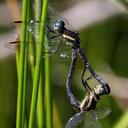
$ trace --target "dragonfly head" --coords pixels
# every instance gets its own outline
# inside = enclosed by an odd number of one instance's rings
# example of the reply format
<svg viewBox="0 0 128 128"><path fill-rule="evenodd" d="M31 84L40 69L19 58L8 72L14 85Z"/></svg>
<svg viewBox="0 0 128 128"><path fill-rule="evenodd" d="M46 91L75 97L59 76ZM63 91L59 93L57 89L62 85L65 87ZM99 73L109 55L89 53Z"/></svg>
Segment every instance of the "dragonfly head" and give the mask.
<svg viewBox="0 0 128 128"><path fill-rule="evenodd" d="M55 32L60 33L63 31L65 25L64 21L60 20L56 20L53 25L53 28Z"/></svg>
<svg viewBox="0 0 128 128"><path fill-rule="evenodd" d="M98 85L94 87L94 90L95 94L100 96L106 94L106 92L104 88L101 84L98 84Z"/></svg>

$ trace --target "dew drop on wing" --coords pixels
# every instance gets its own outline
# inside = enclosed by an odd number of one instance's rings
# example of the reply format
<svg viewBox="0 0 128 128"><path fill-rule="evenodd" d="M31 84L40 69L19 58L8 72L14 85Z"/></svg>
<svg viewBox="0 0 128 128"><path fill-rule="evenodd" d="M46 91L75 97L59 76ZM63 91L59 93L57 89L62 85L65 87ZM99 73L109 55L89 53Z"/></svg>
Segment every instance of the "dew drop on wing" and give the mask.
<svg viewBox="0 0 128 128"><path fill-rule="evenodd" d="M62 52L64 53L60 53L60 57L62 58L69 59L70 58L69 54L68 56L66 52Z"/></svg>
<svg viewBox="0 0 128 128"><path fill-rule="evenodd" d="M27 26L27 30L32 34L34 38L38 38L39 34L39 31L36 30L36 27L39 26L39 22L32 20L31 19Z"/></svg>

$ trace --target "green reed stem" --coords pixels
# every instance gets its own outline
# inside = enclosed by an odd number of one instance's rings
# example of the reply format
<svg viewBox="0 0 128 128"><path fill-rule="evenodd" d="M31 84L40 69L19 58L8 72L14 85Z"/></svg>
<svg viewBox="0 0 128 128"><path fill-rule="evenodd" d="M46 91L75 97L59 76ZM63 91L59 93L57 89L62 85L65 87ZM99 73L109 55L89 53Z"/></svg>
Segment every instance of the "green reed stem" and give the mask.
<svg viewBox="0 0 128 128"><path fill-rule="evenodd" d="M33 89L31 103L30 115L29 120L29 128L33 128L34 126L34 119L36 111L37 104L38 90L39 86L40 74L41 65L42 55L42 49L43 51L42 44L43 46L45 32L44 31L44 26L46 19L47 12L48 0L44 0L43 5L42 11L41 26L40 24L41 28L40 26L39 41L38 40L39 44L37 47L37 54L36 63L34 77Z"/></svg>
<svg viewBox="0 0 128 128"><path fill-rule="evenodd" d="M25 119L26 113L25 115L26 103L26 93L27 79L27 66L28 68L27 63L28 65L27 61L28 55L28 50L26 46L25 52L25 56L24 60L25 58L24 63L24 78L23 91L23 96L22 101L23 99L22 104L22 126L23 128L25 123Z"/></svg>
<svg viewBox="0 0 128 128"><path fill-rule="evenodd" d="M22 19L23 23L21 28L20 43L21 41L20 50L20 57L19 61L20 59L19 65L20 63L19 67L20 65L19 70L19 74L18 81L19 79L18 84L18 90L17 105L17 111L16 128L22 128L22 104L23 92L24 76L24 66L25 50L25 46L26 32L26 28L27 12L27 2L28 2L27 0L23 0L22 13Z"/></svg>
<svg viewBox="0 0 128 128"><path fill-rule="evenodd" d="M29 43L28 45L29 39L29 34L27 30L26 32L26 46L28 47L25 47L25 51L24 64L24 79L23 90L23 94L22 109L22 127L26 126L25 125L25 121L26 113L25 115L26 105L26 92L27 82L28 74L27 76L28 69L27 71L28 65L28 49ZM28 23L30 19L30 15L31 11L30 13L32 6L32 5L30 1L31 0L26 1L28 2L27 5L28 5L27 10L27 23Z"/></svg>
<svg viewBox="0 0 128 128"><path fill-rule="evenodd" d="M41 66L42 65L41 67L42 67L41 70L40 76L39 89L38 96L37 111L36 110L37 114L37 125L39 128L43 128L44 126L44 95L42 91L44 90L43 81L43 77L44 79L43 74L43 70L42 72L43 68L42 66L43 66L44 65L42 62ZM40 21L41 19L41 15L42 5L43 1L41 0L35 0L35 19L36 21ZM40 26L40 24L36 24L36 35L38 35ZM37 37L36 44L38 42L38 38Z"/></svg>
<svg viewBox="0 0 128 128"><path fill-rule="evenodd" d="M41 69L40 77L39 88L38 96L37 109L37 122L38 128L44 128L45 123L44 125L44 119L45 118L44 115L45 117L44 113L45 115L44 108L44 94L42 93L44 93L43 89L44 91L43 82L44 84L43 79L44 81L43 76L43 68L42 70L43 67ZM44 65L41 65L42 67Z"/></svg>
<svg viewBox="0 0 128 128"><path fill-rule="evenodd" d="M45 59L45 85L46 91L45 89L46 93L45 91L46 103L46 127L48 128L52 128L53 127L52 124L53 124L52 121L52 96L51 92L50 79L50 59L51 58L47 57Z"/></svg>
<svg viewBox="0 0 128 128"><path fill-rule="evenodd" d="M19 64L19 60L20 54L19 55L20 50L19 52L19 47L16 47L16 60L17 72L17 79L20 79L18 78L19 76L19 66L18 68Z"/></svg>

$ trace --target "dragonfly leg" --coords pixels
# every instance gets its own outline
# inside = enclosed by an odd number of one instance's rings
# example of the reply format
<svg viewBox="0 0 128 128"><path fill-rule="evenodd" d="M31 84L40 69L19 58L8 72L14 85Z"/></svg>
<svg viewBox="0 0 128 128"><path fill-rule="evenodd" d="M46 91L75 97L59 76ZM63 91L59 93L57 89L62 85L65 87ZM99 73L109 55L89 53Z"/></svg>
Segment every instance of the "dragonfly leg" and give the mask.
<svg viewBox="0 0 128 128"><path fill-rule="evenodd" d="M86 81L88 80L84 80L84 76L86 69L86 67L84 67L84 69L82 73L81 79L82 83L86 90L86 91L90 93L92 91L90 87L89 86Z"/></svg>
<svg viewBox="0 0 128 128"><path fill-rule="evenodd" d="M95 72L89 64L86 66L92 75L104 88L105 94L109 94L110 92L110 88L107 82L103 79L97 74Z"/></svg>
<svg viewBox="0 0 128 128"><path fill-rule="evenodd" d="M88 69L92 76L100 83L102 83L100 84L104 87L105 93L105 94L109 94L110 92L110 88L107 82L100 77L100 76L95 73L93 69L89 64L84 52L82 48L80 48L78 49L80 57L82 60L86 68L87 69Z"/></svg>
<svg viewBox="0 0 128 128"><path fill-rule="evenodd" d="M68 75L66 84L67 94L70 100L70 102L74 108L79 109L80 105L80 103L74 95L72 89L72 83L74 72L77 59L77 51L74 49L72 49L72 58L70 67Z"/></svg>

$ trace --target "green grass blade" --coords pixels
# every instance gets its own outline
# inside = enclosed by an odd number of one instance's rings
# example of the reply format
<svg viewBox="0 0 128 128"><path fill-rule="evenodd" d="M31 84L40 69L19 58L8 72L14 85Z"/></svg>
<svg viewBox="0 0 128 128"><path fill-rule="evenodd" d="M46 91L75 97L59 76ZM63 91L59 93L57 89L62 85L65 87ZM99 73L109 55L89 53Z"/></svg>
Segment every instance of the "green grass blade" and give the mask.
<svg viewBox="0 0 128 128"><path fill-rule="evenodd" d="M37 54L36 63L34 77L33 89L31 103L30 115L29 120L29 128L33 128L34 126L34 119L36 111L37 104L38 90L39 86L40 74L41 65L42 55L42 49L43 51L42 45L44 41L44 37L45 33L44 30L44 26L46 19L47 12L48 0L44 0L43 5L42 12L41 25L40 25L41 27L39 35L39 42L38 40L39 45L37 46L38 50L37 48Z"/></svg>
<svg viewBox="0 0 128 128"><path fill-rule="evenodd" d="M52 88L50 85L51 85L50 82L50 58L49 57L45 57L45 86L46 90L45 90L46 104L46 127L48 128L52 128L53 127L52 124L53 126L52 119L52 96L51 92Z"/></svg>
<svg viewBox="0 0 128 128"><path fill-rule="evenodd" d="M44 128L45 123L44 122L45 115L43 114L45 114L44 109L44 93L43 89L44 91L43 82L44 84L43 79L43 70L41 69L40 79L39 88L38 97L37 110L37 122L38 128Z"/></svg>
<svg viewBox="0 0 128 128"><path fill-rule="evenodd" d="M37 124L38 128L43 128L44 126L44 95L42 91L44 90L44 88L43 83L44 85L43 81L43 77L44 79L43 74L43 67L42 66L44 65L42 62L40 77L39 89L38 98L37 109L36 113L37 111ZM41 15L42 5L43 1L41 0L35 0L35 19L36 21L40 21L41 19ZM39 24L36 24L36 34L40 33L39 32L39 26L40 28ZM38 41L38 37L36 41L37 42Z"/></svg>
<svg viewBox="0 0 128 128"><path fill-rule="evenodd" d="M23 91L23 96L22 101L23 99L22 104L22 125L23 127L25 123L23 122L25 122L25 118L26 114L25 115L26 103L26 93L27 79L27 61L28 55L27 56L28 52L27 46L25 50L25 54L24 67L24 78Z"/></svg>
<svg viewBox="0 0 128 128"><path fill-rule="evenodd" d="M25 23L26 25L25 21L27 20L27 0L23 0L22 13L22 21L24 21L21 28L20 42L22 42L20 46L20 63L19 61L20 66L18 72L19 70L19 74L18 81L19 79L18 84L18 90L17 105L17 114L16 119L17 117L16 122L16 128L21 128L22 126L22 100L23 92L24 76L24 66L25 50L25 42L24 44L26 37L26 27Z"/></svg>
<svg viewBox="0 0 128 128"><path fill-rule="evenodd" d="M16 49L16 60L17 72L17 79L20 79L18 78L19 76L19 66L18 68L19 64L19 59L20 55L19 51L20 53L19 48L18 46Z"/></svg>

